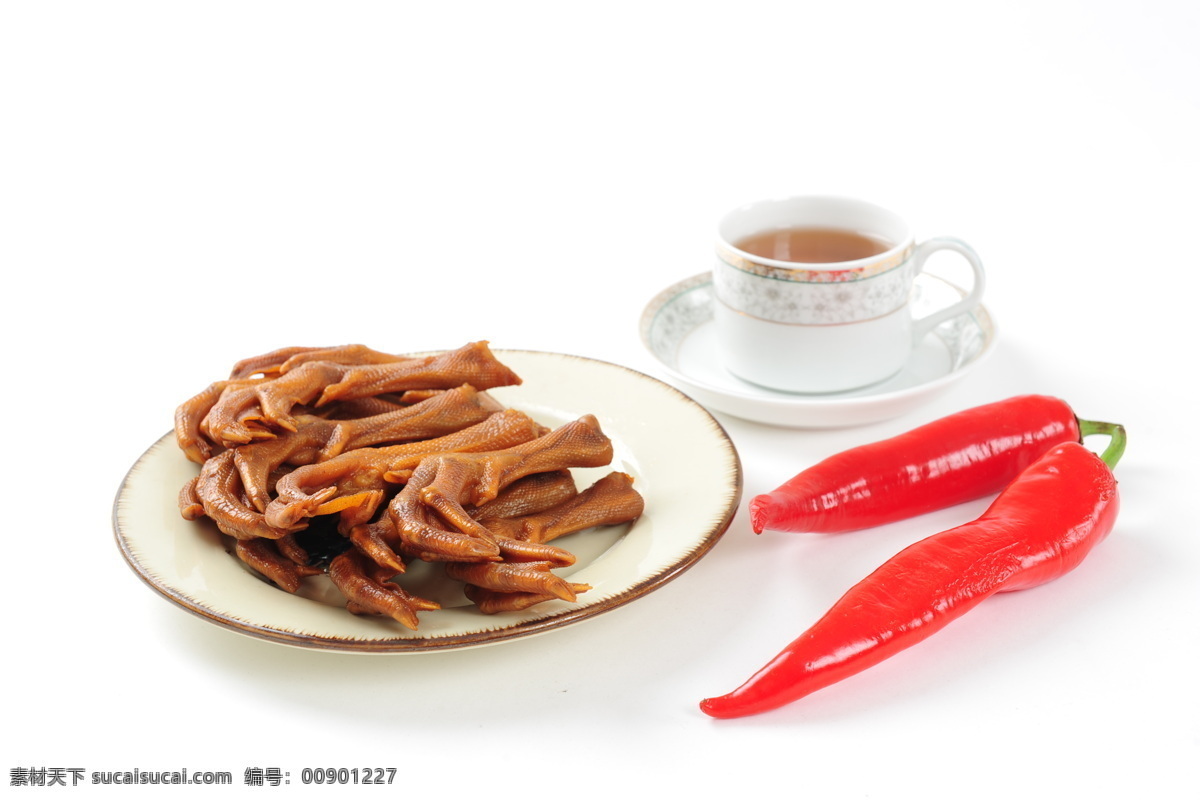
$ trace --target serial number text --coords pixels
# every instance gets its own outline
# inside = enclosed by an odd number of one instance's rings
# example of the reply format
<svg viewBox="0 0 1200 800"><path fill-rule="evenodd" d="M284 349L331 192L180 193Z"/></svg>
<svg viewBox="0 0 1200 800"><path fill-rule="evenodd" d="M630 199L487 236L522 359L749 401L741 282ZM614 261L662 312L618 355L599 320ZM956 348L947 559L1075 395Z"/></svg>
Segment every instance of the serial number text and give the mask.
<svg viewBox="0 0 1200 800"><path fill-rule="evenodd" d="M388 785L392 784L397 768L328 768L303 768L300 773L300 779L302 784L373 784Z"/></svg>

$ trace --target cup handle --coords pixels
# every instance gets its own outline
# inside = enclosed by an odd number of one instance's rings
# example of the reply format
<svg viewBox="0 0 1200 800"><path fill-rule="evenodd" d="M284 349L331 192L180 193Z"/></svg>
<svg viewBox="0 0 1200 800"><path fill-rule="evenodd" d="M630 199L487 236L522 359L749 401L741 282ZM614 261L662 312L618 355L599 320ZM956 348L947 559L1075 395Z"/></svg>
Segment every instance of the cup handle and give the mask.
<svg viewBox="0 0 1200 800"><path fill-rule="evenodd" d="M969 294L962 300L914 321L913 326L913 341L918 342L930 331L941 323L974 309L980 304L985 286L985 275L981 259L969 245L957 239L946 237L938 237L923 242L917 247L913 257L915 267L914 274L918 274L923 270L927 258L933 253L939 250L952 250L966 258L974 273L974 284Z"/></svg>

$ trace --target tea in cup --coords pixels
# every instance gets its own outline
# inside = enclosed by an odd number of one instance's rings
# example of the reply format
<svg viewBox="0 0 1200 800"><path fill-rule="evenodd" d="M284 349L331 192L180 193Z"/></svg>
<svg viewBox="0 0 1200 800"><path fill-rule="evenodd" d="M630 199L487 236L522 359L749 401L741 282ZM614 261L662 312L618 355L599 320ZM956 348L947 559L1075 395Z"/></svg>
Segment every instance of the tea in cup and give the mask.
<svg viewBox="0 0 1200 800"><path fill-rule="evenodd" d="M897 213L863 201L841 197L804 196L749 204L730 212L718 223L717 264L713 269L714 310L719 356L726 369L740 379L762 387L796 393L829 393L853 390L886 380L903 369L916 343L939 324L976 308L980 303L986 281L981 260L972 248L957 239L939 237L917 243L909 226ZM966 259L975 274L972 289L962 300L914 321L911 310L912 289L930 254L940 250L956 251Z"/></svg>

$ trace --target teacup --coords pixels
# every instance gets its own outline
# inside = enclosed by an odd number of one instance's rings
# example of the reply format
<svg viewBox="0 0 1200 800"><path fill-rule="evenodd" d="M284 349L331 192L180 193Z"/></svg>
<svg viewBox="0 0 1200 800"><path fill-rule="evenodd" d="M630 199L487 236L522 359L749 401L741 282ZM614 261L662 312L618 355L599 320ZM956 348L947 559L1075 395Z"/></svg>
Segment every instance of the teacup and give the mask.
<svg viewBox="0 0 1200 800"><path fill-rule="evenodd" d="M719 357L727 370L742 380L771 389L797 393L832 393L861 388L887 379L903 369L916 343L936 326L979 306L986 282L982 262L973 249L958 239L939 237L916 243L911 227L896 213L861 200L822 196L803 196L748 204L732 211L720 221L713 281ZM960 253L970 265L975 276L970 292L960 301L914 321L910 308L914 282L930 255L940 249Z"/></svg>

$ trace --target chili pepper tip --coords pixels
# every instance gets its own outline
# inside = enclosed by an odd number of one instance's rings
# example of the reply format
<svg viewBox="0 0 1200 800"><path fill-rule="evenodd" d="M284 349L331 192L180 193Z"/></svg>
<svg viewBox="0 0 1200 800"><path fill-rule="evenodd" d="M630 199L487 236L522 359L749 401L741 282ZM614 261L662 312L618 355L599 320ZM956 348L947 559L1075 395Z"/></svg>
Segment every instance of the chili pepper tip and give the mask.
<svg viewBox="0 0 1200 800"><path fill-rule="evenodd" d="M702 700L699 704L700 710L708 716L719 719L729 719L747 716L755 712L748 710L744 701L736 701L729 695L723 695Z"/></svg>
<svg viewBox="0 0 1200 800"><path fill-rule="evenodd" d="M751 528L755 534L761 534L770 524L774 516L774 501L769 493L755 496L750 502L748 506Z"/></svg>

